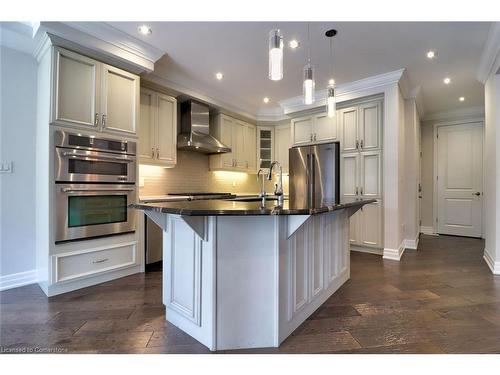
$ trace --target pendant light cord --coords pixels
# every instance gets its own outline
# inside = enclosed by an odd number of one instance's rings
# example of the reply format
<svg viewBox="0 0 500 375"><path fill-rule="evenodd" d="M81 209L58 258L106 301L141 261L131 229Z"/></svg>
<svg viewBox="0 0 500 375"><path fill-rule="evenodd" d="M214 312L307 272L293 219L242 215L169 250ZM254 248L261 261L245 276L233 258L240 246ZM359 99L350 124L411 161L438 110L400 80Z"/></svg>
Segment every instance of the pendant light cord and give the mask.
<svg viewBox="0 0 500 375"><path fill-rule="evenodd" d="M307 25L308 43L308 64L310 64L311 56L311 49L310 32L310 22L308 22Z"/></svg>
<svg viewBox="0 0 500 375"><path fill-rule="evenodd" d="M331 61L330 65L331 79L335 79L333 77L333 37L330 37L330 61Z"/></svg>

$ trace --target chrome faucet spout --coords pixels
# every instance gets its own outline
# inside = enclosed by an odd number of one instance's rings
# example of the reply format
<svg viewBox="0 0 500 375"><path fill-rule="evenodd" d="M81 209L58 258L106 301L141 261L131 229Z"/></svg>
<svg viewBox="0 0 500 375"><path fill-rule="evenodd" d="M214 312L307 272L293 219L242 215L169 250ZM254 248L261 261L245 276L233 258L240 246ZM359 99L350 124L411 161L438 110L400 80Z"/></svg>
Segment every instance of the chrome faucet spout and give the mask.
<svg viewBox="0 0 500 375"><path fill-rule="evenodd" d="M270 166L269 172L268 175L268 180L272 180L272 173L275 166L278 166L279 170L279 176L278 183L275 184L275 189L274 193L278 198L278 204L281 206L283 203L283 191L282 172L282 168L281 164L277 161L273 161Z"/></svg>

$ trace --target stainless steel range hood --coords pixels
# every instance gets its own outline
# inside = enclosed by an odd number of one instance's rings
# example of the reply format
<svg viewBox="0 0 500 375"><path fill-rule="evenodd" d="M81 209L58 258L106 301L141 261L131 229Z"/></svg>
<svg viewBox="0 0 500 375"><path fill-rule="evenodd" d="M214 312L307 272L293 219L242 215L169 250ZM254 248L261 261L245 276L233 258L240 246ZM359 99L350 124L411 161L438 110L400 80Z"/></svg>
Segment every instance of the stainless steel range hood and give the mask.
<svg viewBox="0 0 500 375"><path fill-rule="evenodd" d="M231 152L231 149L209 134L209 108L207 105L191 100L181 103L181 132L178 137L177 144L177 148L181 150L189 150L207 154L214 154Z"/></svg>

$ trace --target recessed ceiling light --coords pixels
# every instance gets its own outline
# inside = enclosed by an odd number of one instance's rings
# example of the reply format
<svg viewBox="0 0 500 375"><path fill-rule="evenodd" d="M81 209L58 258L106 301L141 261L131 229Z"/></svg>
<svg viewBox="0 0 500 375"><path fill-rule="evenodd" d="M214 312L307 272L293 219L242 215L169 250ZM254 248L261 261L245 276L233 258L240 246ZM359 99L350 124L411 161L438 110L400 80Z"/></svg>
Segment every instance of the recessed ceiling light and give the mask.
<svg viewBox="0 0 500 375"><path fill-rule="evenodd" d="M448 84L452 81L451 80L449 77L445 77L447 78L444 78L443 82L446 84Z"/></svg>
<svg viewBox="0 0 500 375"><path fill-rule="evenodd" d="M295 49L299 47L300 46L300 42L294 39L289 42L289 47L293 49Z"/></svg>
<svg viewBox="0 0 500 375"><path fill-rule="evenodd" d="M216 79L218 80L222 80L224 77L223 73L219 72L215 74Z"/></svg>
<svg viewBox="0 0 500 375"><path fill-rule="evenodd" d="M426 55L428 59L432 59L436 57L437 53L435 51L431 50L429 50Z"/></svg>
<svg viewBox="0 0 500 375"><path fill-rule="evenodd" d="M333 79L331 79L328 81L329 85L334 85L335 84L335 80Z"/></svg>
<svg viewBox="0 0 500 375"><path fill-rule="evenodd" d="M464 100L465 102L465 97L461 96L463 97L459 97L459 101L463 102Z"/></svg>
<svg viewBox="0 0 500 375"><path fill-rule="evenodd" d="M267 104L268 102L269 104L270 99L268 97L264 97L263 100L263 102Z"/></svg>
<svg viewBox="0 0 500 375"><path fill-rule="evenodd" d="M149 26L145 25L142 25L138 27L138 30L141 34L146 35L152 34L152 30Z"/></svg>

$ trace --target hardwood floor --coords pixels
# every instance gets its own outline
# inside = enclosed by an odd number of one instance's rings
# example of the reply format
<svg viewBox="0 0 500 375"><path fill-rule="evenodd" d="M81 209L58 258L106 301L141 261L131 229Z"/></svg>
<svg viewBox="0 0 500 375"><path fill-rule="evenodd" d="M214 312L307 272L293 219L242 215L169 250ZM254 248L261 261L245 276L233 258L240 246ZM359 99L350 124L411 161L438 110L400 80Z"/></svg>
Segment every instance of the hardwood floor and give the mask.
<svg viewBox="0 0 500 375"><path fill-rule="evenodd" d="M383 261L380 256L358 253L351 253L351 279L290 336L279 348L231 351L223 353L500 353L500 277L493 276L483 260L484 241L475 239L444 236L435 237L422 235L418 251L407 250L401 262ZM63 295L47 299L41 290L35 285L0 292L0 347L4 353L8 350L37 347L43 352L48 348L58 352L99 353L210 353L205 347L166 321L161 300L161 272L135 275Z"/></svg>

